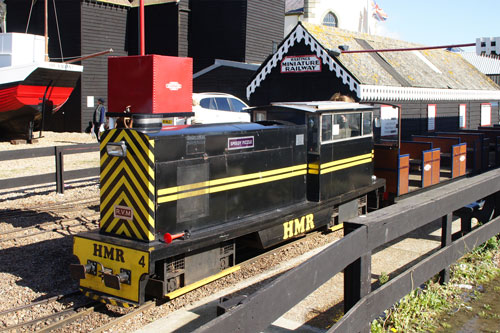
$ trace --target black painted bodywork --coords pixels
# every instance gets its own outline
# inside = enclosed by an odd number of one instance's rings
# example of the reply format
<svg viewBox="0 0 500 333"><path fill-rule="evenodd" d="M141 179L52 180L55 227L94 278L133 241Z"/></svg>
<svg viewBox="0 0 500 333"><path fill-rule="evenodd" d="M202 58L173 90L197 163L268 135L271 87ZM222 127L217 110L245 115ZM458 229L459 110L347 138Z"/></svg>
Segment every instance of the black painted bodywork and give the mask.
<svg viewBox="0 0 500 333"><path fill-rule="evenodd" d="M385 181L372 179L373 170L372 161L373 140L371 136L362 136L344 140L320 143L320 131L310 126L310 117L321 117L321 112L307 112L296 108L266 108L267 120L260 123L198 125L141 134L133 130L114 130L112 138L128 138L130 145L138 148L140 140L151 149L150 153L154 160L150 165L154 171L153 183L154 209L153 218L154 238L141 240L102 232L89 232L77 236L88 239L149 252L149 276L138 291L141 303L149 297L160 298L175 290L204 277L213 275L235 264L234 240L244 238L246 245L266 248L318 228L337 224L367 211L367 197L385 187ZM190 234L170 243L163 241L163 233L178 234L187 230ZM237 148L231 144L240 139L246 142ZM324 112L359 112L352 110L327 110ZM173 272L169 270L178 263L180 268ZM118 187L114 196L120 195ZM117 180L106 180L111 184Z"/></svg>
<svg viewBox="0 0 500 333"><path fill-rule="evenodd" d="M256 124L230 124L214 126L193 126L180 131L162 132L150 135L155 141L156 186L157 190L179 186L275 170L293 166L306 164L306 149L304 144L296 145L296 135L305 135L305 126L289 126L277 125L267 126ZM298 203L306 201L306 177L303 175L196 196L158 204L156 215L156 232L162 234L166 232L173 233L204 228ZM228 149L228 139L253 136L254 148ZM228 185L237 184L239 181L232 181Z"/></svg>

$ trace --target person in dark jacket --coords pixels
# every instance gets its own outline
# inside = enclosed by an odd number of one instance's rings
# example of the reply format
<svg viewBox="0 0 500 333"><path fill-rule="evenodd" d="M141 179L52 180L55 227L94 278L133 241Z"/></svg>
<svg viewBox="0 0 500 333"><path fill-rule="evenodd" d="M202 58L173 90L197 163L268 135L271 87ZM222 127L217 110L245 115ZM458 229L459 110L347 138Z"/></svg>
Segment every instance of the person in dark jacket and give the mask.
<svg viewBox="0 0 500 333"><path fill-rule="evenodd" d="M94 111L93 118L93 130L99 142L100 140L100 134L105 130L106 118L106 109L104 105L104 101L105 102L103 98L99 98L97 106Z"/></svg>

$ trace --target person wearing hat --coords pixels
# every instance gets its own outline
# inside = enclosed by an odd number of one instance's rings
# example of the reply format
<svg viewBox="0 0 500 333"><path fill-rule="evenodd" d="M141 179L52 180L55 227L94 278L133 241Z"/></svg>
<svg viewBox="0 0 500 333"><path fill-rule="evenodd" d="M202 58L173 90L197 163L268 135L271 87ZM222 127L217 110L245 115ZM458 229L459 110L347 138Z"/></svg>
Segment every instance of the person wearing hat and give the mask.
<svg viewBox="0 0 500 333"><path fill-rule="evenodd" d="M105 130L106 118L106 109L104 105L104 101L105 102L103 98L99 98L98 101L97 106L94 111L93 118L93 131L95 134L98 141L100 141L100 134Z"/></svg>

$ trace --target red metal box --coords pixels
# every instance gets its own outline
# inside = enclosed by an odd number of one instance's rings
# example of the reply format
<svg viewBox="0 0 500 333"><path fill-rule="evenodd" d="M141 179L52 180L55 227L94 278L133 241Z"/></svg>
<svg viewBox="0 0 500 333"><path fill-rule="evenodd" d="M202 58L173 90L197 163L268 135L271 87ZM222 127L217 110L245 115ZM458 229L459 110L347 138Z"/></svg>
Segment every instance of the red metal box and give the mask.
<svg viewBox="0 0 500 333"><path fill-rule="evenodd" d="M123 112L129 104L132 113L169 113L192 112L192 58L187 58L153 55L142 56L110 57L108 61L108 112Z"/></svg>

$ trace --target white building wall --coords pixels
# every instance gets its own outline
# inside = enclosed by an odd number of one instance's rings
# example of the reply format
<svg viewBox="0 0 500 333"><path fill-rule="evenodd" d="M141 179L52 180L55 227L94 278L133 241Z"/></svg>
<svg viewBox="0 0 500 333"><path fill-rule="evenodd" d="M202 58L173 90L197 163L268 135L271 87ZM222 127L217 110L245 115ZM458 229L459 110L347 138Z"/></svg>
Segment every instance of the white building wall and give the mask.
<svg viewBox="0 0 500 333"><path fill-rule="evenodd" d="M316 24L322 24L324 17L328 12L332 12L337 18L339 28L352 31L372 34L376 33L376 21L372 16L372 9L371 0L351 0L347 1L343 0L304 0L304 15L287 15L285 18L285 37L299 21L298 20Z"/></svg>

